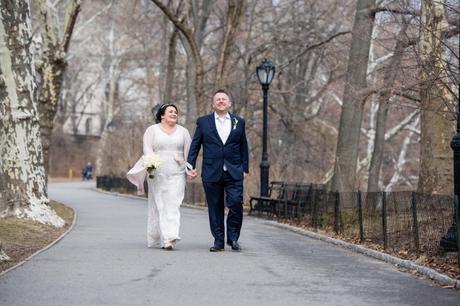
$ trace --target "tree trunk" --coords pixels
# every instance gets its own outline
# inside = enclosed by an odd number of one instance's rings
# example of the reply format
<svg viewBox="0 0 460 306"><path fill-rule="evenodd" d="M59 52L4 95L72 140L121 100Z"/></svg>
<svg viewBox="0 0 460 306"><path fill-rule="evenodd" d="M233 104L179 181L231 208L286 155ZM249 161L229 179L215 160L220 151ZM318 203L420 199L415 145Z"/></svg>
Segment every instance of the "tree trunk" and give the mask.
<svg viewBox="0 0 460 306"><path fill-rule="evenodd" d="M421 112L420 167L418 187L418 192L429 193L452 194L453 190L452 167L452 151L449 145L455 130L454 121L448 119L452 117L448 112L447 102L453 98L441 81L446 78L446 74L443 61L441 33L447 25L444 14L444 1L422 0L420 36L420 53L422 65L422 86L420 94L421 98Z"/></svg>
<svg viewBox="0 0 460 306"><path fill-rule="evenodd" d="M163 12L170 20L173 23L177 30L181 32L181 40L187 52L189 62L190 58L193 62L193 65L189 65L194 72L189 74L194 76L193 85L194 97L188 101L191 104L197 103L196 104L197 115L203 115L205 112L207 103L203 100L204 96L204 71L202 58L200 52L201 43L202 38L197 39L190 27L167 7L159 0L152 0ZM208 16L207 12L208 12L213 2L208 0L203 2L202 13L199 18L198 27L200 29L204 29ZM190 105L189 104L190 109L195 109L194 105Z"/></svg>
<svg viewBox="0 0 460 306"><path fill-rule="evenodd" d="M111 66L110 73L111 77L107 85L107 93L106 91L107 104L106 119L102 128L100 138L98 145L98 152L97 150L95 173L99 176L104 175L108 175L112 174L112 170L109 162L105 162L107 158L111 157L111 148L109 147L111 144L109 140L113 127L115 123L115 118L120 110L119 104L118 87L118 77L117 73L114 73L115 68Z"/></svg>
<svg viewBox="0 0 460 306"><path fill-rule="evenodd" d="M4 251L2 247L2 243L0 240L0 264L3 261L8 261L12 259L4 252Z"/></svg>
<svg viewBox="0 0 460 306"><path fill-rule="evenodd" d="M226 28L223 41L218 63L217 64L216 77L215 82L214 89L217 90L225 86L227 82L227 66L232 48L234 43L235 36L237 32L244 10L244 0L235 0L237 1L229 0L228 3L226 24Z"/></svg>
<svg viewBox="0 0 460 306"><path fill-rule="evenodd" d="M163 99L164 103L170 103L172 100L172 95L174 79L175 72L176 56L176 45L178 32L175 28L169 39L167 65L166 70L167 70L166 74L166 78L164 94Z"/></svg>
<svg viewBox="0 0 460 306"><path fill-rule="evenodd" d="M110 164L105 161L109 156L110 149L107 147L110 145L109 138L109 133L111 132L115 122L115 116L120 112L119 101L119 87L120 67L119 67L121 59L116 56L116 44L115 37L114 20L111 20L111 26L108 39L109 49L108 60L109 64L107 72L105 96L106 100L104 112L104 117L101 123L101 132L96 159L96 163L95 172L98 176L103 175L111 174L111 167L105 168L105 165Z"/></svg>
<svg viewBox="0 0 460 306"><path fill-rule="evenodd" d="M186 127L190 129L195 126L195 121L197 117L197 112L198 114L197 107L198 105L195 88L196 81L195 74L196 76L195 62L192 58L191 51L189 46L184 37L180 32L179 37L187 55L187 66L185 69L186 82L185 87L186 87L187 103L186 123Z"/></svg>
<svg viewBox="0 0 460 306"><path fill-rule="evenodd" d="M167 66L165 63L167 60L167 43L169 31L168 27L169 23L168 17L164 15L162 19L161 26L162 32L160 54L160 73L159 71L161 81L158 82L158 91L160 103L161 102L165 101L165 95L164 89L167 84L165 80L165 76L167 72ZM147 73L153 75L152 67L147 67L151 65L149 64L148 58L150 54L146 52L147 58L146 59ZM149 108L154 107L153 103L149 103ZM148 77L148 81L153 80L153 78ZM148 89L150 95L152 90L153 89ZM147 86L151 86L150 82L148 82ZM149 96L149 99L153 99L153 97ZM167 5L170 6L170 0ZM149 49L146 47L146 51Z"/></svg>
<svg viewBox="0 0 460 306"><path fill-rule="evenodd" d="M35 96L35 68L31 56L30 44L31 38L29 1L12 1L0 3L0 146L2 159L0 165L0 215L23 217L58 226L63 226L64 222L48 205L46 179L43 158L39 121Z"/></svg>
<svg viewBox="0 0 460 306"><path fill-rule="evenodd" d="M203 60L200 52L203 42L205 33L205 29L214 1L210 0L195 1L189 2L190 6L190 15L192 15L193 26L188 26L185 17L179 17L180 13L180 2L175 14L159 0L152 0L163 12L173 24L183 47L187 55L187 64L185 68L186 80L186 89L187 105L185 125L190 131L193 131L195 124L196 117L203 115L208 111L210 103L204 99L204 73Z"/></svg>
<svg viewBox="0 0 460 306"><path fill-rule="evenodd" d="M356 170L361 123L365 99L358 94L367 87L366 77L374 17L375 0L358 0L357 7L352 32L352 36L351 47L349 52L348 63L342 109L338 135L334 173L331 189L335 191L351 191L355 189Z"/></svg>
<svg viewBox="0 0 460 306"><path fill-rule="evenodd" d="M378 100L378 106L376 128L375 134L374 147L371 159L369 171L368 185L367 192L375 192L379 191L379 185L380 171L383 158L385 139L387 115L388 115L389 102L391 95L391 89L393 88L398 71L400 66L402 54L404 50L404 39L407 26L407 22L403 24L398 36L395 48L389 64L385 69L383 84L383 90L379 93Z"/></svg>
<svg viewBox="0 0 460 306"><path fill-rule="evenodd" d="M57 105L62 84L62 78L66 66L66 62L63 58L53 56L56 54L49 53L45 55L44 64L42 72L43 82L38 96L38 110L40 118L41 138L42 140L44 165L46 177L48 176L49 164L49 153L53 128L53 122L57 109Z"/></svg>
<svg viewBox="0 0 460 306"><path fill-rule="evenodd" d="M78 14L80 10L80 3L76 0L72 0L69 4L67 11L66 21L64 35L61 40L58 36L59 31L56 27L56 23L51 12L47 2L42 0L35 0L35 5L39 13L40 27L42 33L43 45L43 63L40 69L40 75L41 83L39 87L38 97L38 110L40 118L40 125L43 150L43 157L46 177L47 177L49 168L49 151L51 142L54 120L56 114L58 102L62 86L63 78L67 64L65 57L69 47L71 37Z"/></svg>

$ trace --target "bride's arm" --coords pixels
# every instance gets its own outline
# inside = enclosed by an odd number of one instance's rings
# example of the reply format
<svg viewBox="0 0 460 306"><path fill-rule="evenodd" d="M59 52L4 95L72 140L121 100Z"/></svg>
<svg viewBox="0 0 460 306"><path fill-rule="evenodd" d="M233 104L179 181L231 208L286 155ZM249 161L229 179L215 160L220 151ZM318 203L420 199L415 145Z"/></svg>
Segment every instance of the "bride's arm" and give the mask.
<svg viewBox="0 0 460 306"><path fill-rule="evenodd" d="M143 151L144 155L150 154L154 152L153 149L153 141L154 139L153 126L150 126L145 132L143 138Z"/></svg>
<svg viewBox="0 0 460 306"><path fill-rule="evenodd" d="M190 147L191 143L191 137L188 130L184 128L184 145L183 150L184 154L185 170L187 174L190 174L190 170L194 170L193 169L190 164L188 164L187 160Z"/></svg>
<svg viewBox="0 0 460 306"><path fill-rule="evenodd" d="M144 194L144 182L147 174L144 168L143 163L143 158L141 157L136 163L133 168L128 171L127 176L128 180L137 187L139 195ZM153 130L150 126L146 131L143 138L143 151L144 155L146 154L153 153Z"/></svg>

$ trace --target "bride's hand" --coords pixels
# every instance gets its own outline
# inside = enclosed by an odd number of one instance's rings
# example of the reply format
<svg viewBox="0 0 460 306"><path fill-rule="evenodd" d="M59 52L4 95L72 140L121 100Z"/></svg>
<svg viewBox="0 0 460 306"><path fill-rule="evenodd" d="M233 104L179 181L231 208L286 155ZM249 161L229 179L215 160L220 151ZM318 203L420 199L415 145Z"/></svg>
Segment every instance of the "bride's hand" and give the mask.
<svg viewBox="0 0 460 306"><path fill-rule="evenodd" d="M174 155L174 160L180 165L182 166L183 165L185 161L183 157L184 156L177 155L175 157Z"/></svg>
<svg viewBox="0 0 460 306"><path fill-rule="evenodd" d="M196 178L198 175L197 171L198 170L195 169L187 171L187 177L192 180Z"/></svg>

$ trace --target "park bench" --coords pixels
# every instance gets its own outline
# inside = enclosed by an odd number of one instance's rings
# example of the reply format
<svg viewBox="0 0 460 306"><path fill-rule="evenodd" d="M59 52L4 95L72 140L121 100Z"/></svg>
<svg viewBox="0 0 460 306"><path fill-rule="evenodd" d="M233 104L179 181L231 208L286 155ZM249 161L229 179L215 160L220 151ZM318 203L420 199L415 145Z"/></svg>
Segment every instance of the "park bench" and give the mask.
<svg viewBox="0 0 460 306"><path fill-rule="evenodd" d="M293 218L299 218L303 216L307 211L311 211L312 204L313 200L313 184L295 183L285 183L284 198L276 202L276 214L278 217Z"/></svg>
<svg viewBox="0 0 460 306"><path fill-rule="evenodd" d="M275 212L276 203L284 198L284 193L285 183L280 181L272 181L269 186L268 193L267 197L262 196L256 197L250 197L250 214L254 211L258 211L260 213L267 213L268 216L272 216Z"/></svg>
<svg viewBox="0 0 460 306"><path fill-rule="evenodd" d="M288 183L280 181L274 181L270 183L269 190L269 195L266 197L251 197L250 202L250 212L257 211L260 213L265 213L269 216L286 217L293 217L298 218L311 211L314 200L314 190L315 186L313 184L297 183Z"/></svg>

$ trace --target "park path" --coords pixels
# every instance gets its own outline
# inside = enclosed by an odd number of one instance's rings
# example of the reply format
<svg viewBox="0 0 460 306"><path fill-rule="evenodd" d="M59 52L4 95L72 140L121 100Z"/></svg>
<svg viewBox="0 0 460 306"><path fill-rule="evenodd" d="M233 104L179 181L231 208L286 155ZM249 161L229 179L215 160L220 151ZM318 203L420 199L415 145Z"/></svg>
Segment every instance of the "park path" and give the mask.
<svg viewBox="0 0 460 306"><path fill-rule="evenodd" d="M389 264L295 233L277 228L260 219L245 216L240 242L244 250L240 253L231 252L228 247L223 253L210 253L208 249L211 242L206 211L182 207L182 240L173 252L147 248L145 244L146 220L146 200L130 198L95 192L93 182L50 183L49 190L50 198L66 204L76 209L78 216L74 229L56 245L36 256L20 267L0 277L0 305L188 305L412 305L460 305L460 291L440 288L427 281L399 271Z"/></svg>

